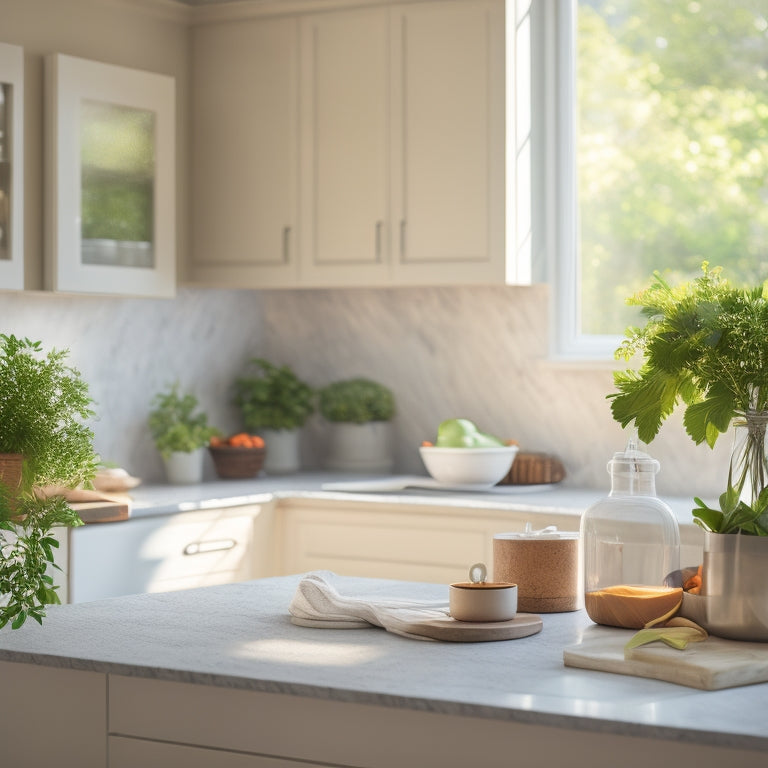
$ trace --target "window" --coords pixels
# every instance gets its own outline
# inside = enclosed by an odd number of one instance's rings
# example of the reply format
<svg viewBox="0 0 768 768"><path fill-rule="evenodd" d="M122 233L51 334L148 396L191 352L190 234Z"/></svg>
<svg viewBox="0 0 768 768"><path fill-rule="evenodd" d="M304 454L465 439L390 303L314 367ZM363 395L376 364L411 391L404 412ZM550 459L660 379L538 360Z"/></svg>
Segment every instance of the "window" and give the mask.
<svg viewBox="0 0 768 768"><path fill-rule="evenodd" d="M625 298L648 284L652 271L661 270L673 281L695 278L703 261L722 266L730 282L753 284L768 278L768 8L763 0L732 0L728 3L685 0L544 0L533 4L540 53L534 62L535 82L542 94L541 110L534 104L539 141L537 155L544 168L542 189L533 191L542 213L533 225L543 251L549 255L548 276L553 284L555 347L559 356L610 357L626 327L638 320L634 308L625 306Z"/></svg>

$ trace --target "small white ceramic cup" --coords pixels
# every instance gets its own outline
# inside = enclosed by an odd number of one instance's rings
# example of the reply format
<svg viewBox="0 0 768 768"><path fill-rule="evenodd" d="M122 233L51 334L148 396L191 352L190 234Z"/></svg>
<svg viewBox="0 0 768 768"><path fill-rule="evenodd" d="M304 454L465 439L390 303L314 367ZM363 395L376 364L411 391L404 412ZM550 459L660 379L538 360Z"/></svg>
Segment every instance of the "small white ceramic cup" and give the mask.
<svg viewBox="0 0 768 768"><path fill-rule="evenodd" d="M517 584L502 582L462 582L449 585L449 609L451 617L457 620L472 622L491 622L508 621L515 618L517 611Z"/></svg>

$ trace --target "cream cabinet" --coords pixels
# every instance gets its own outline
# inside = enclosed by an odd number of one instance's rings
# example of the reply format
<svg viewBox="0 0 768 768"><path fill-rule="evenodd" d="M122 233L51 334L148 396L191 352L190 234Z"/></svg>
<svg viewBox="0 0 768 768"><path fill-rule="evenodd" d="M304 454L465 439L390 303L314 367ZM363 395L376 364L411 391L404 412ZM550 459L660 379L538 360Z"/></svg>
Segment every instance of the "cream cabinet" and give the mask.
<svg viewBox="0 0 768 768"><path fill-rule="evenodd" d="M397 284L474 283L504 283L505 275L504 4L492 0L488 2L442 2L401 5L391 9L392 100L391 104L392 194L391 217L393 276Z"/></svg>
<svg viewBox="0 0 768 768"><path fill-rule="evenodd" d="M500 0L443 0L395 5L368 5L285 17L227 21L194 28L193 254L187 280L196 285L251 287L312 287L503 283L505 279L504 3Z"/></svg>
<svg viewBox="0 0 768 768"><path fill-rule="evenodd" d="M68 602L82 602L130 594L168 591L242 581L272 575L272 524L273 502L266 503L186 512L154 517L137 517L118 523L87 525L70 531L68 550Z"/></svg>
<svg viewBox="0 0 768 768"><path fill-rule="evenodd" d="M23 48L0 42L0 290L20 290L24 288L23 208L22 204L24 172L23 167L24 61Z"/></svg>
<svg viewBox="0 0 768 768"><path fill-rule="evenodd" d="M391 278L389 251L389 184L390 172L388 95L390 82L389 15L386 6L304 17L301 21L301 159L302 178L301 281L313 285L386 284Z"/></svg>
<svg viewBox="0 0 768 768"><path fill-rule="evenodd" d="M292 286L298 282L298 22L295 18L254 19L193 28L192 159L192 256L186 272L186 283L240 287Z"/></svg>
<svg viewBox="0 0 768 768"><path fill-rule="evenodd" d="M536 528L554 524L561 530L578 530L579 515L562 512L544 512L533 509L500 510L423 504L370 502L351 499L342 503L332 500L300 498L281 499L275 545L277 576L320 570L330 570L341 575L418 581L445 584L465 579L470 565L482 561L491 567L493 556L493 534L524 530L526 522L532 522Z"/></svg>

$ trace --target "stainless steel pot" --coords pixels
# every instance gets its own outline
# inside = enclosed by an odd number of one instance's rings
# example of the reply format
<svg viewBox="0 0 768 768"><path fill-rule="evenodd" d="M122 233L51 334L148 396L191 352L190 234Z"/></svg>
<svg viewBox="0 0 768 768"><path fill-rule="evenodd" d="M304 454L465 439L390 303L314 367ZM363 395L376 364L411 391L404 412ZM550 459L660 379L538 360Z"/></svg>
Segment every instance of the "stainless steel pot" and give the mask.
<svg viewBox="0 0 768 768"><path fill-rule="evenodd" d="M720 534L705 532L701 593L705 598L707 629L713 634L721 637L739 640L768 642L768 537L733 534Z"/></svg>

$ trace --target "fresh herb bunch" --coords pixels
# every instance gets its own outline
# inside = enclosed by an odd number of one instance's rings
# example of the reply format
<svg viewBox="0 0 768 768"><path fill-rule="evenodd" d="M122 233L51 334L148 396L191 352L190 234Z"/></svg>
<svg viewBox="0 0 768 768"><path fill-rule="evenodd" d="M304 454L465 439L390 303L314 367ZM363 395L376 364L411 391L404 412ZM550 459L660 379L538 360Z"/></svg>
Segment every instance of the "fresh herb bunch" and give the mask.
<svg viewBox="0 0 768 768"><path fill-rule="evenodd" d="M290 430L302 427L315 410L314 393L311 387L300 379L290 367L285 365L279 367L262 358L253 358L249 363L247 374L237 379L234 385L234 402L241 411L244 425L248 430L255 431L261 428L277 430ZM255 375L250 373L255 368Z"/></svg>
<svg viewBox="0 0 768 768"><path fill-rule="evenodd" d="M0 333L0 453L23 455L22 473L18 489L0 481L0 629L10 623L12 628L21 627L29 616L41 624L46 605L60 603L50 570L58 567L54 562L54 549L59 546L52 530L58 526L75 527L83 523L61 494L47 495L43 487L90 487L100 459L93 451L93 434L86 421L94 415L87 385L77 370L66 364L67 351L43 352L41 342Z"/></svg>
<svg viewBox="0 0 768 768"><path fill-rule="evenodd" d="M704 261L701 277L672 288L657 271L649 288L630 298L627 303L639 306L647 321L643 328L630 328L615 357L629 360L639 352L645 359L640 369L615 372L614 379L618 391L609 395L613 417L624 426L634 422L642 442L652 442L662 424L681 400L685 407L684 428L697 445L705 442L712 448L719 436L739 421L749 428L743 452L732 463L726 492L720 497L720 510L709 509L698 497L693 512L697 522L708 530L768 535L768 491L766 481L765 429L768 406L768 282L752 288L732 287L721 275L721 268L712 268ZM740 498L749 481L750 504Z"/></svg>
<svg viewBox="0 0 768 768"><path fill-rule="evenodd" d="M199 410L199 402L194 394L180 392L179 384L175 383L166 391L156 394L152 402L148 421L149 429L158 450L163 457L168 458L173 452L190 453L206 446L212 437L220 434L218 430L208 424L207 415Z"/></svg>
<svg viewBox="0 0 768 768"><path fill-rule="evenodd" d="M373 421L390 421L395 414L395 400L391 390L381 384L365 378L354 378L331 383L319 391L319 408L322 415L330 422L365 423Z"/></svg>
<svg viewBox="0 0 768 768"><path fill-rule="evenodd" d="M720 275L720 267L711 269L704 261L701 277L673 288L656 271L651 286L628 300L629 304L640 306L648 320L644 328L630 328L615 358L629 360L638 352L646 357L639 371L628 370L614 373L614 381L619 391L609 395L613 417L624 426L635 422L640 440L649 443L680 400L685 404L684 423L687 432L697 445L705 441L712 448L720 434L728 430L733 418L750 410L762 411L768 408L768 283L749 289L732 288Z"/></svg>
<svg viewBox="0 0 768 768"><path fill-rule="evenodd" d="M86 423L94 414L87 384L78 371L66 364L67 351L55 350L43 354L41 342L0 334L0 453L21 454L25 457L21 491L29 491L32 486L57 485L71 487L90 483L98 467L98 458L93 451L93 432ZM0 508L0 517L6 516Z"/></svg>

